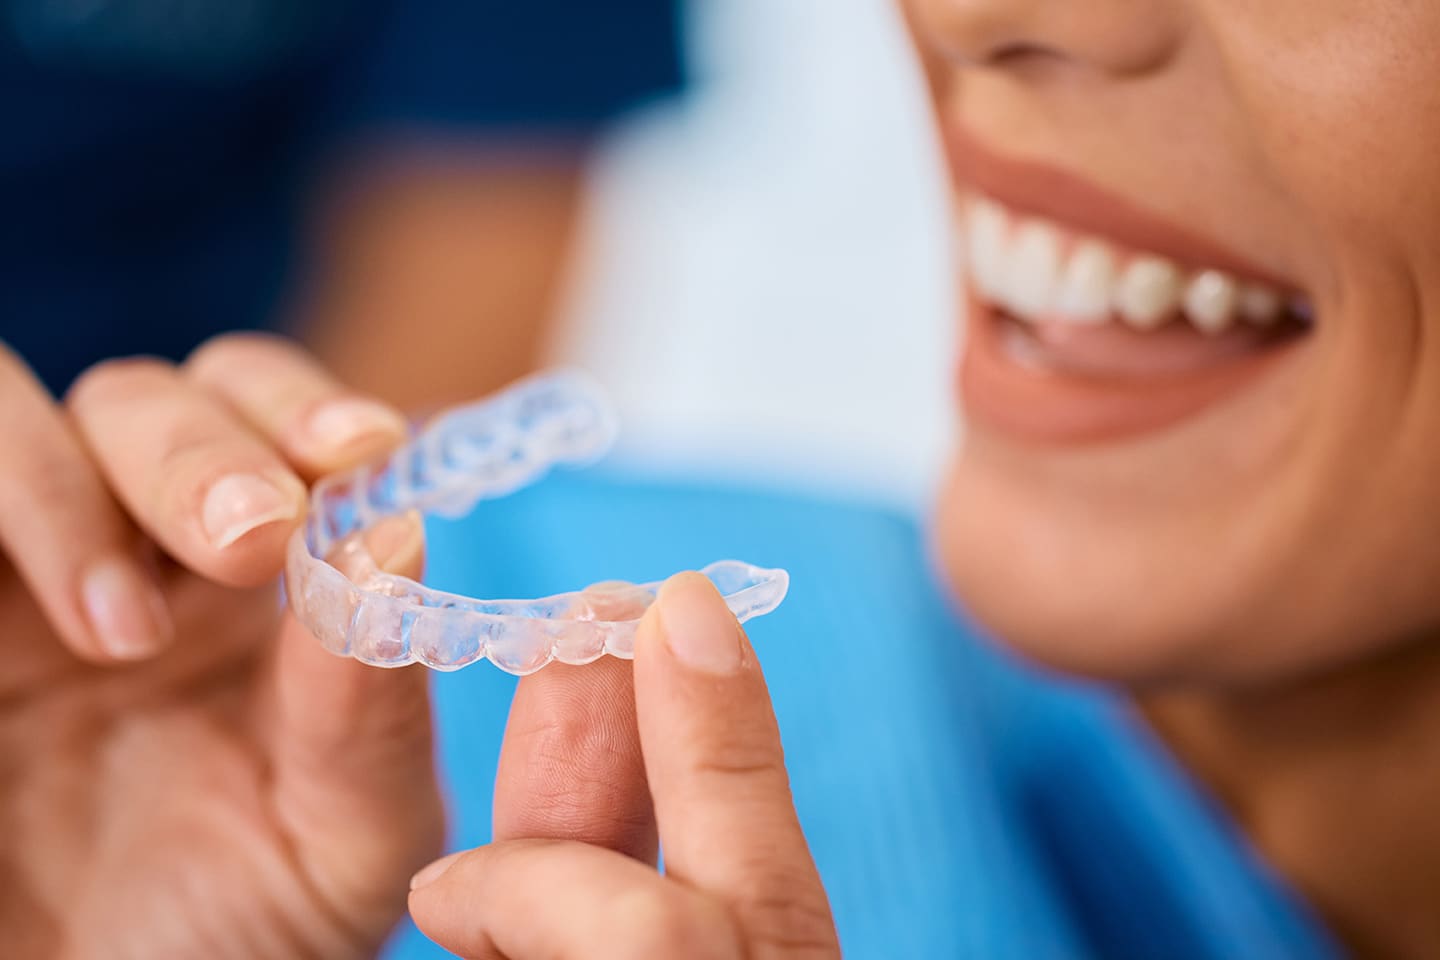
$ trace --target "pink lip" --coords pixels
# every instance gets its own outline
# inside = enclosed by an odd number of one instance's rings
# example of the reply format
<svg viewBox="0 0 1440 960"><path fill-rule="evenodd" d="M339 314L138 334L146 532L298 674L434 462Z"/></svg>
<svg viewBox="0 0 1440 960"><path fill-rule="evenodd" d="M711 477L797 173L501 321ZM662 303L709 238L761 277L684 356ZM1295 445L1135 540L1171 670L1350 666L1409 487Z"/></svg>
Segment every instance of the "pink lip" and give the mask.
<svg viewBox="0 0 1440 960"><path fill-rule="evenodd" d="M1234 359L1183 375L1140 378L1104 379L1055 370L1038 370L1017 363L1005 347L1005 325L1013 322L973 296L968 298L969 336L958 373L965 411L972 423L991 426L1020 440L1049 445L1073 445L1110 442L1165 429L1237 393L1291 355L1304 337L1287 337L1267 347L1237 355Z"/></svg>
<svg viewBox="0 0 1440 960"><path fill-rule="evenodd" d="M1147 213L1127 201L1072 174L1035 162L1005 157L986 148L961 127L951 127L947 140L947 154L952 175L961 189L975 189L1011 209L1058 222L1127 246L1163 255L1187 265L1218 268L1246 280L1260 282L1292 292L1296 284L1276 276L1213 241Z"/></svg>
<svg viewBox="0 0 1440 960"><path fill-rule="evenodd" d="M1259 336L1239 329L1221 343L1178 328L1145 335L1119 329L1089 332L1087 348L1105 354L1122 338L1129 353L1145 353L1142 369L1127 376L1095 374L1079 368L1035 366L1018 360L1012 344L1015 320L972 294L968 297L969 337L960 372L962 394L969 419L1023 440L1047 444L1080 444L1113 441L1164 429L1238 393L1290 355L1306 340L1296 325ZM957 130L948 143L953 173L961 190L975 189L1014 210L1060 222L1131 247L1155 252L1189 265L1216 267L1243 278L1294 291L1294 286L1204 238L1156 218L1070 174L1046 166L999 157ZM1050 335L1042 329L1024 335L1045 339Z"/></svg>

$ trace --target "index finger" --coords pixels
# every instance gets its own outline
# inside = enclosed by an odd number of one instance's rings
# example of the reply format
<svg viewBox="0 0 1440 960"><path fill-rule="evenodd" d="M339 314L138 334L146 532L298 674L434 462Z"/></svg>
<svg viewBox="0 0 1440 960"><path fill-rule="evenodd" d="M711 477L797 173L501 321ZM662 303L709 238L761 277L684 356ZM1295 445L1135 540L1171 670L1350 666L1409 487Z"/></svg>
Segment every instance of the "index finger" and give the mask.
<svg viewBox="0 0 1440 960"><path fill-rule="evenodd" d="M585 666L554 664L520 681L510 710L497 775L494 801L494 835L496 840L529 839L573 840L606 847L653 865L659 852L653 810L646 782L637 729L631 663L608 658Z"/></svg>
<svg viewBox="0 0 1440 960"><path fill-rule="evenodd" d="M670 579L641 623L636 642L635 675L638 725L668 873L727 902L738 918L754 956L837 957L838 945L827 899L793 805L776 718L753 648L714 586L705 577L690 572Z"/></svg>

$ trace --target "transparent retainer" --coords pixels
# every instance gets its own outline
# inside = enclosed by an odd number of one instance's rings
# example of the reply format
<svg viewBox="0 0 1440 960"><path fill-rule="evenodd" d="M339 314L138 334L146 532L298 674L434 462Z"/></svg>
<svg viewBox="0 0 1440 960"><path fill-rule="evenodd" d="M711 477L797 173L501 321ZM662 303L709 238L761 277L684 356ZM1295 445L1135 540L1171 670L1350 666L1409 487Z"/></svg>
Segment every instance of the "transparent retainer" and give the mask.
<svg viewBox="0 0 1440 960"><path fill-rule="evenodd" d="M414 580L381 571L366 550L360 534L377 521L413 510L454 518L468 513L480 500L508 494L535 481L555 465L580 466L600 458L614 440L615 420L598 389L580 374L566 371L529 378L486 400L444 413L386 461L319 481L312 490L307 522L288 544L285 584L288 600L297 617L330 652L384 668L418 663L449 672L486 658L506 672L526 676L553 662L588 664L605 655L631 659L640 615L654 600L660 583L617 584L530 600L480 600L433 590ZM740 623L778 608L788 589L787 572L723 560L703 569Z"/></svg>

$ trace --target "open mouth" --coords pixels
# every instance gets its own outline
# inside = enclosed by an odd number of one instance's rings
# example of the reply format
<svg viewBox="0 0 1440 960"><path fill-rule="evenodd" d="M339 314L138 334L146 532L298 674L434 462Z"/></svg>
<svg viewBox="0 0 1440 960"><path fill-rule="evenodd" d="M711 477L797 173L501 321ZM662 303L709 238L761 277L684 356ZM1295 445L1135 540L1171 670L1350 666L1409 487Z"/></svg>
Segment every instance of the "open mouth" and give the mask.
<svg viewBox="0 0 1440 960"><path fill-rule="evenodd" d="M962 369L962 385L969 415L1029 439L1057 442L1102 441L1162 429L1234 395L1291 351L1313 326L1312 311L1303 296L1226 256L1222 265L1178 243L1166 250L1164 230L1151 231L1157 242L1149 248L1016 209L984 194L972 194L964 209L962 226L968 266L969 338Z"/></svg>

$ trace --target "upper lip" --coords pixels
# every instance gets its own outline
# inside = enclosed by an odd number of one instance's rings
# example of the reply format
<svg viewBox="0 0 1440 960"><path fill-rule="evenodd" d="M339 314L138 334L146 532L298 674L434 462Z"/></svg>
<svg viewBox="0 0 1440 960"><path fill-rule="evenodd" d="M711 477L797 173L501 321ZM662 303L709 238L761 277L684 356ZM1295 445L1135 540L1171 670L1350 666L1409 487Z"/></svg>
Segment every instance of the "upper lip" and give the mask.
<svg viewBox="0 0 1440 960"><path fill-rule="evenodd" d="M1239 277L1294 293L1295 284L1270 273L1210 239L1148 213L1125 200L1069 172L1037 162L1004 156L981 144L958 125L948 131L946 147L951 171L960 187L969 187L1015 211L1062 223L1136 249L1159 254L1190 265L1220 269Z"/></svg>

